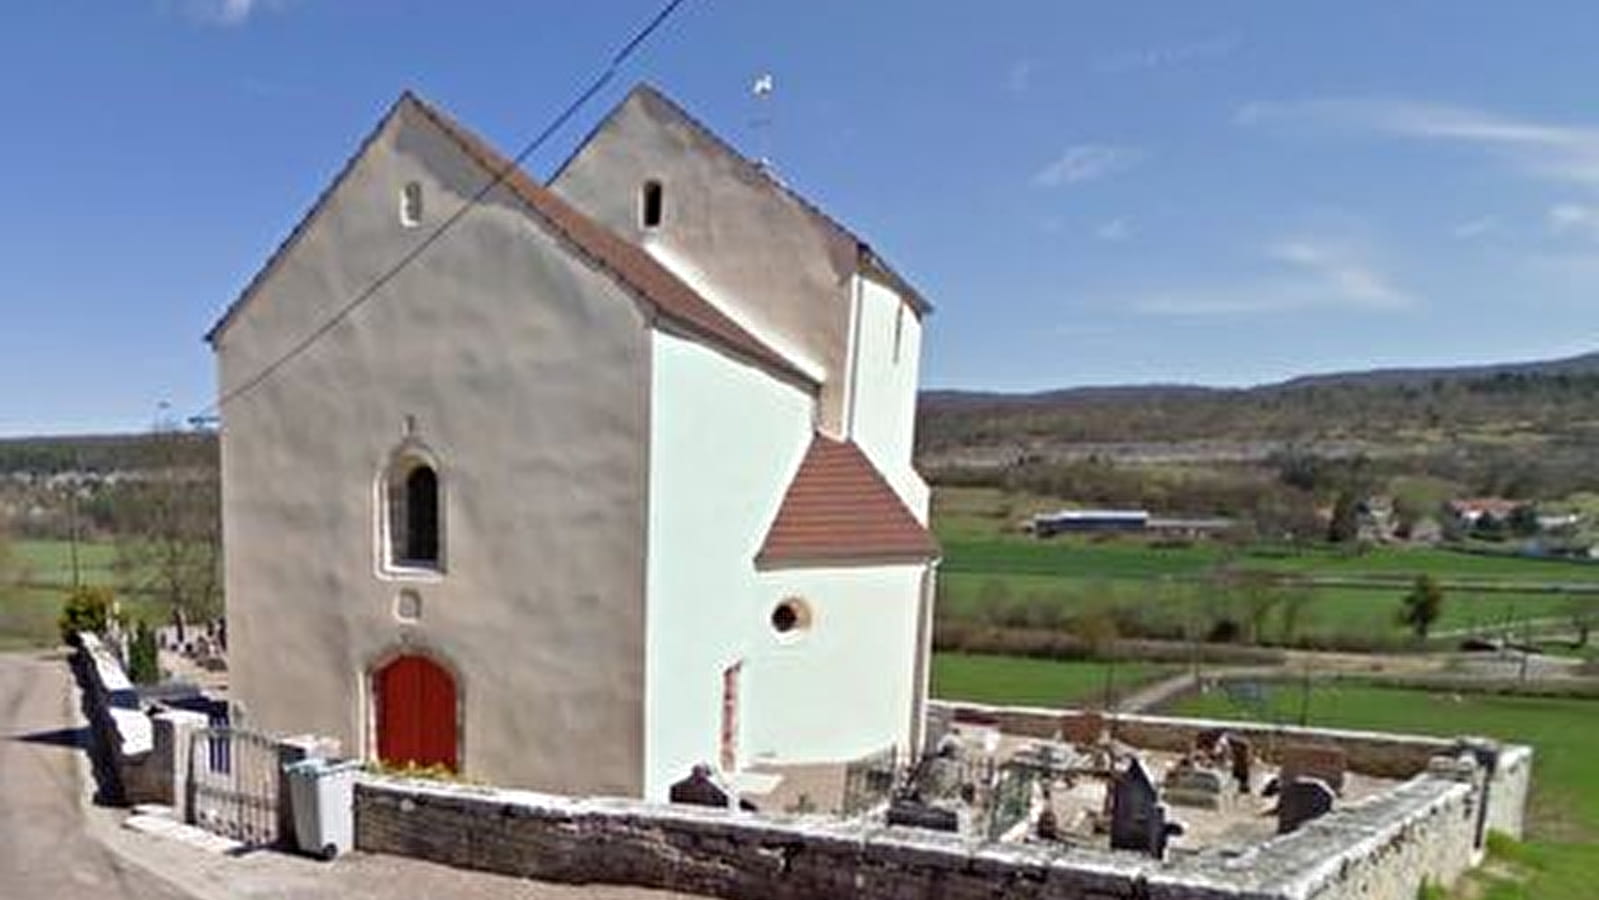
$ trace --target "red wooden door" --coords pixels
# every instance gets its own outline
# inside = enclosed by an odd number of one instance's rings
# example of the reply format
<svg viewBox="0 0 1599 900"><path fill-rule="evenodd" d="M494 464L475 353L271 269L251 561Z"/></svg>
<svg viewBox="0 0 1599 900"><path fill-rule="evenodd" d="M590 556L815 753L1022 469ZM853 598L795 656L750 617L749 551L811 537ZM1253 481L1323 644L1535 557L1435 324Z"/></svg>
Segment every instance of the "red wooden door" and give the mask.
<svg viewBox="0 0 1599 900"><path fill-rule="evenodd" d="M377 704L378 756L383 762L394 765L413 763L420 766L440 764L452 771L457 771L457 707L453 678L444 668L421 656L401 656L382 668L375 677Z"/></svg>

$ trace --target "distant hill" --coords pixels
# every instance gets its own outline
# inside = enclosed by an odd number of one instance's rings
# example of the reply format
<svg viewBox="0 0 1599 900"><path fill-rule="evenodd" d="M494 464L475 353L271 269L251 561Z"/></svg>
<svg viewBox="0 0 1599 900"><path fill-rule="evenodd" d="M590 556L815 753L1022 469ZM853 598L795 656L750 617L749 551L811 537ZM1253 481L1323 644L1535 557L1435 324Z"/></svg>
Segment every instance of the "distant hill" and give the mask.
<svg viewBox="0 0 1599 900"><path fill-rule="evenodd" d="M23 473L43 475L71 472L107 473L142 469L159 464L151 455L158 449L152 432L141 433L0 438L0 474ZM216 436L210 432L186 432L175 436L182 447L193 447L210 454L215 454Z"/></svg>
<svg viewBox="0 0 1599 900"><path fill-rule="evenodd" d="M1334 386L1390 386L1423 385L1436 381L1476 381L1505 376L1599 375L1599 351L1555 360L1443 367L1387 368L1307 375L1246 388L1222 388L1188 384L1095 385L1034 392L1000 392L948 389L922 391L920 395L921 408L926 411L969 409L988 406L1045 406L1060 404L1189 399Z"/></svg>
<svg viewBox="0 0 1599 900"><path fill-rule="evenodd" d="M1457 381L1490 379L1502 376L1539 376L1584 375L1599 373L1599 351L1554 360L1433 368L1392 368L1303 376L1265 387L1281 389L1334 385L1409 385L1429 383L1436 380Z"/></svg>
<svg viewBox="0 0 1599 900"><path fill-rule="evenodd" d="M1492 448L1498 456L1513 459L1533 445L1574 459L1584 454L1599 467L1599 352L1557 360L1440 368L1381 369L1307 376L1248 388L1214 388L1191 385L1094 386L1030 393L938 390L921 394L918 421L918 452L923 465L1000 463L1026 456L1077 458L1089 455L1121 459L1242 461L1261 459L1288 447L1328 454L1407 455L1472 447Z"/></svg>

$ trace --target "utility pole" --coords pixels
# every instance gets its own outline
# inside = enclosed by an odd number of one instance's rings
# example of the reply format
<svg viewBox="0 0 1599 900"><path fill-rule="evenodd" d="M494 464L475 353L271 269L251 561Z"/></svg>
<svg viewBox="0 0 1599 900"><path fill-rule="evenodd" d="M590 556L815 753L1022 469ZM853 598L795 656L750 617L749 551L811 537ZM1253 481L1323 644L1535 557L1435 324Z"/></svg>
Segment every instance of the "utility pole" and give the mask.
<svg viewBox="0 0 1599 900"><path fill-rule="evenodd" d="M83 471L78 447L74 446L73 455L73 471L68 484L69 498L70 559L72 575L72 586L75 593L81 586L81 578L79 554L79 488L78 479Z"/></svg>
<svg viewBox="0 0 1599 900"><path fill-rule="evenodd" d="M1308 653L1305 657L1302 670L1301 693L1299 715L1299 726L1304 727L1308 725L1308 716L1311 688L1311 658Z"/></svg>

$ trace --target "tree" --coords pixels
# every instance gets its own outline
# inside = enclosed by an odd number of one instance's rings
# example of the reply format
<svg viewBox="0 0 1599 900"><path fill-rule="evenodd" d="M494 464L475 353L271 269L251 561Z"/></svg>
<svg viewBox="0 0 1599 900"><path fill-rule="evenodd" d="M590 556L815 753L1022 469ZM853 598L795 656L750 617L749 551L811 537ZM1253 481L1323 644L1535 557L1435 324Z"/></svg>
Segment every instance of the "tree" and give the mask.
<svg viewBox="0 0 1599 900"><path fill-rule="evenodd" d="M1569 605L1567 611L1570 623L1574 633L1574 646L1581 648L1587 646L1596 616L1599 616L1599 612L1589 600L1580 597L1573 600Z"/></svg>
<svg viewBox="0 0 1599 900"><path fill-rule="evenodd" d="M210 435L180 431L170 423L159 423L140 447L139 477L120 492L117 505L117 568L124 592L153 595L165 605L179 625L214 620L221 612L221 567L220 502L217 445Z"/></svg>
<svg viewBox="0 0 1599 900"><path fill-rule="evenodd" d="M128 676L135 684L152 684L160 681L160 674L158 646L154 630L141 618L136 624L128 649Z"/></svg>
<svg viewBox="0 0 1599 900"><path fill-rule="evenodd" d="M1409 593L1403 597L1400 614L1400 621L1411 629L1418 640L1425 640L1431 627L1441 615L1444 599L1443 589L1432 575L1419 575Z"/></svg>
<svg viewBox="0 0 1599 900"><path fill-rule="evenodd" d="M105 632L110 622L113 606L113 596L111 591L106 587L82 585L73 589L67 598L58 621L62 642L70 646L75 646L79 632L101 634Z"/></svg>
<svg viewBox="0 0 1599 900"><path fill-rule="evenodd" d="M1359 519L1358 498L1353 490L1344 490L1337 495L1328 529L1328 541L1332 543L1347 543L1355 541L1359 535Z"/></svg>
<svg viewBox="0 0 1599 900"><path fill-rule="evenodd" d="M1537 509L1534 504L1527 503L1514 507L1507 516L1505 524L1512 534L1521 537L1531 537L1537 535L1540 530L1539 519Z"/></svg>

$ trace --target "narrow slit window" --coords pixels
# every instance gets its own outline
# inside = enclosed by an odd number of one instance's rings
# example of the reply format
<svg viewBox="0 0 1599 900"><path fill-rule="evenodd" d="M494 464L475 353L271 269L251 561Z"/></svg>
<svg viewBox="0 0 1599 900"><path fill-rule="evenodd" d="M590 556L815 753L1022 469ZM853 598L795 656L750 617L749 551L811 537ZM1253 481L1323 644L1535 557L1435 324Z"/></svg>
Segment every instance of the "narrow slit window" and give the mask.
<svg viewBox="0 0 1599 900"><path fill-rule="evenodd" d="M892 351L892 361L897 364L900 360L905 308L902 303L896 307Z"/></svg>
<svg viewBox="0 0 1599 900"><path fill-rule="evenodd" d="M653 179L644 183L641 193L641 221L644 228L656 228L661 224L663 216L663 189L661 183Z"/></svg>
<svg viewBox="0 0 1599 900"><path fill-rule="evenodd" d="M402 224L407 227L415 227L421 223L423 215L423 191L420 183L413 181L405 184L401 193L400 216Z"/></svg>

